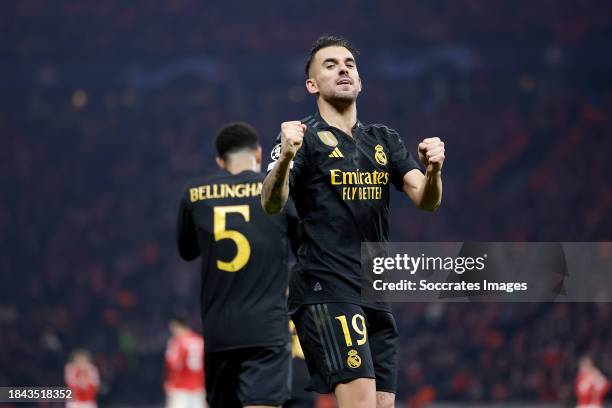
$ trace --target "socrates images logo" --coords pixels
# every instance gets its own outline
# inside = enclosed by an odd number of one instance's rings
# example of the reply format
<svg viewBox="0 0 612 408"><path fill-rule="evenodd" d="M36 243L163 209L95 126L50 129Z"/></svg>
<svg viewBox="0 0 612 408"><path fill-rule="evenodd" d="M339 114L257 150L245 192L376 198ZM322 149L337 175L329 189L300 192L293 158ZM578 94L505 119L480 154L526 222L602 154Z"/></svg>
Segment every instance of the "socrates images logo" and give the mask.
<svg viewBox="0 0 612 408"><path fill-rule="evenodd" d="M387 157L381 145L376 145L375 148L375 160L381 165L386 165L387 163Z"/></svg>
<svg viewBox="0 0 612 408"><path fill-rule="evenodd" d="M361 358L356 350L353 349L348 351L348 354L347 363L349 367L354 369L360 367L361 363Z"/></svg>

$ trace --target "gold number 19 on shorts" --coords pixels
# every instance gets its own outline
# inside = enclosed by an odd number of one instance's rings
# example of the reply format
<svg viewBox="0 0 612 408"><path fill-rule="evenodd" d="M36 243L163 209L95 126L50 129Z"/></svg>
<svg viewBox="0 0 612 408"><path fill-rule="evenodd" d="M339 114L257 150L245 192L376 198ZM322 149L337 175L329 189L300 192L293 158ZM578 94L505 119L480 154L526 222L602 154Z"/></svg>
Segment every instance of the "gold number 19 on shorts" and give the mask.
<svg viewBox="0 0 612 408"><path fill-rule="evenodd" d="M361 338L357 339L357 345L364 345L367 341L367 332L366 328L365 319L361 314L355 314L352 318L351 323L352 327L355 332L361 336ZM353 344L349 330L346 317L345 315L341 315L334 318L340 322L344 334L346 345L350 348Z"/></svg>

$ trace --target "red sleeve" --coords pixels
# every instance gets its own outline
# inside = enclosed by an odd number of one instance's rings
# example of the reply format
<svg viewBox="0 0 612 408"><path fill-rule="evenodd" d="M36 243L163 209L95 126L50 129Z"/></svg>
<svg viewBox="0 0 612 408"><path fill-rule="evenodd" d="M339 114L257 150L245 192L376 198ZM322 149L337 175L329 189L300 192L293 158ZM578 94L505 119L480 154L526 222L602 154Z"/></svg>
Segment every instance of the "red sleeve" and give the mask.
<svg viewBox="0 0 612 408"><path fill-rule="evenodd" d="M64 376L65 382L68 388L71 388L75 386L76 379L75 378L75 371L72 365L71 364L67 364L64 369Z"/></svg>

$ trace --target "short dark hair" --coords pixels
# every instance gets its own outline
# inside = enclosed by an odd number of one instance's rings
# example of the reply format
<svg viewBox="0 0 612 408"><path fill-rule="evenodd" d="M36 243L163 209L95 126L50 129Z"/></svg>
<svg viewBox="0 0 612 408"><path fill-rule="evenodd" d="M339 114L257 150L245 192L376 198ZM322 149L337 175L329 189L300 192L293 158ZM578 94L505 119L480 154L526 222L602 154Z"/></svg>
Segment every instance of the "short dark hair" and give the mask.
<svg viewBox="0 0 612 408"><path fill-rule="evenodd" d="M217 152L219 157L226 159L227 155L234 152L247 149L250 150L256 150L259 146L259 139L256 130L251 126L243 122L234 122L226 125L221 128L218 133L215 141Z"/></svg>
<svg viewBox="0 0 612 408"><path fill-rule="evenodd" d="M340 36L328 35L322 35L313 43L310 52L309 56L306 62L305 68L305 72L307 79L309 76L309 69L312 63L314 56L320 49L332 46L338 46L343 47L347 49L352 53L355 58L359 55L359 51L352 44L349 40L345 38Z"/></svg>

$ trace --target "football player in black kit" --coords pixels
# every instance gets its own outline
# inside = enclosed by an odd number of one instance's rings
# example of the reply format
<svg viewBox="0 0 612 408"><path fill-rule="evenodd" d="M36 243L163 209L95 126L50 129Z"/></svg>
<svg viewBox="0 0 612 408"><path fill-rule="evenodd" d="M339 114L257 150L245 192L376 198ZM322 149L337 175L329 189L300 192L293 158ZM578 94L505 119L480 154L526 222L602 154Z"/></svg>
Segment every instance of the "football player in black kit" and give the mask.
<svg viewBox="0 0 612 408"><path fill-rule="evenodd" d="M362 87L356 64L356 50L345 38L323 36L314 43L306 67L306 89L316 97L318 112L301 120L283 123L262 190L262 205L268 214L279 213L291 195L302 224L302 234L295 267L290 282L289 307L306 359L311 377L308 388L321 393L334 392L341 408L385 408L394 406L397 379L398 337L396 325L388 304L361 299L361 242L386 242L388 238L389 189L391 185L404 192L418 208L433 211L440 205L442 193L441 171L444 158L444 145L439 138L424 139L418 146L418 156L425 169L411 156L397 132L383 125L362 123L357 118L356 99Z"/></svg>
<svg viewBox="0 0 612 408"><path fill-rule="evenodd" d="M202 177L189 183L181 199L177 225L179 254L186 260L202 257L201 309L205 344L205 365L207 400L211 408L280 406L290 397L291 355L287 310L288 257L289 243L288 237L294 236L298 218L287 211L271 217L264 212L260 204L260 197L264 175L260 173L261 163L261 149L255 129L243 123L234 123L222 128L216 139L218 173Z"/></svg>

